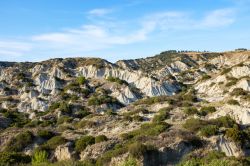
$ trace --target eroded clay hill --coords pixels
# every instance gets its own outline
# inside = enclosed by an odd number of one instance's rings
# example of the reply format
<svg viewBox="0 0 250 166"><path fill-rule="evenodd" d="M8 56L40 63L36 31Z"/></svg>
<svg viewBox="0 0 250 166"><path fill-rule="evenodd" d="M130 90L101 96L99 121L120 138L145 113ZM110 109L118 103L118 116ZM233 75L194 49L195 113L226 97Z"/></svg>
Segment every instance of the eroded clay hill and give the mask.
<svg viewBox="0 0 250 166"><path fill-rule="evenodd" d="M79 58L53 59L41 62L31 63L0 62L0 165L14 165L18 164L37 165L51 164L56 165L100 165L134 166L189 165L249 165L250 131L248 127L250 123L250 51L239 52L207 53L166 51L158 55L142 59L124 60L113 63L97 58Z"/></svg>

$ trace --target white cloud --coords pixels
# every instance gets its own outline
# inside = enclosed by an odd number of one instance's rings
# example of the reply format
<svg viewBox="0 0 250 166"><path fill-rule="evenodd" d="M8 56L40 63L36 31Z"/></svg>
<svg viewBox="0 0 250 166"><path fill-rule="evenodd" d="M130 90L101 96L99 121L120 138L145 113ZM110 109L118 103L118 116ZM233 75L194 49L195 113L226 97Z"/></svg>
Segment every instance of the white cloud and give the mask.
<svg viewBox="0 0 250 166"><path fill-rule="evenodd" d="M113 9L99 8L98 9L94 9L89 11L88 14L92 16L96 16L99 17L104 16L113 12Z"/></svg>
<svg viewBox="0 0 250 166"><path fill-rule="evenodd" d="M235 11L232 9L220 9L211 12L207 14L203 20L201 21L200 26L202 27L211 28L226 26L232 24L235 20L234 15Z"/></svg>
<svg viewBox="0 0 250 166"><path fill-rule="evenodd" d="M0 41L0 57L4 57L8 56L17 57L22 55L27 52L29 52L32 48L31 44L29 43L24 42L8 41Z"/></svg>
<svg viewBox="0 0 250 166"><path fill-rule="evenodd" d="M112 22L112 27L108 22L104 23L105 19L100 20L101 23L89 24L84 25L78 28L74 28L61 31L35 35L25 39L26 42L0 42L0 55L20 56L29 53L37 53L56 54L61 56L65 55L70 56L79 55L83 55L87 52L100 50L110 48L119 45L126 45L148 40L155 34L165 35L169 33L169 30L184 31L202 29L206 30L231 25L235 20L234 15L235 13L233 9L219 9L207 13L203 16L199 18L195 17L192 13L178 11L153 13L142 18L138 18L136 24L132 21L127 21L127 25L123 22L117 21ZM94 9L88 13L97 16L102 16L112 11L105 9ZM130 27L132 23L134 26Z"/></svg>

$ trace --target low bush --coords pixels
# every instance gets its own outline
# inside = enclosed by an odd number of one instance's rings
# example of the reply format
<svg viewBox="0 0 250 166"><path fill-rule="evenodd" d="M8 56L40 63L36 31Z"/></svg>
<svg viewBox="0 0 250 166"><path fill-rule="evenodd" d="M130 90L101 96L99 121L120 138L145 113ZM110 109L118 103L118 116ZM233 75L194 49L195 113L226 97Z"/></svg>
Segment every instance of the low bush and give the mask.
<svg viewBox="0 0 250 166"><path fill-rule="evenodd" d="M237 80L233 80L228 82L224 85L227 87L229 87L235 85L237 82Z"/></svg>
<svg viewBox="0 0 250 166"><path fill-rule="evenodd" d="M128 151L127 147L119 144L116 144L114 148L108 151L103 154L97 159L96 164L95 166L101 166L106 165L110 162L113 157L116 157L126 153Z"/></svg>
<svg viewBox="0 0 250 166"><path fill-rule="evenodd" d="M70 105L65 102L61 102L59 108L59 110L63 113L70 114L71 112L71 110Z"/></svg>
<svg viewBox="0 0 250 166"><path fill-rule="evenodd" d="M73 118L68 116L64 116L66 115L62 116L61 117L57 119L57 124L60 125L58 124L68 123L72 122Z"/></svg>
<svg viewBox="0 0 250 166"><path fill-rule="evenodd" d="M233 105L240 105L238 101L233 99L231 99L227 101L228 104Z"/></svg>
<svg viewBox="0 0 250 166"><path fill-rule="evenodd" d="M248 163L244 164L243 165L244 161L240 159L226 157L224 153L217 151L212 151L202 156L198 155L199 156L195 155L184 158L184 160L180 162L177 166L231 166L244 165L248 165Z"/></svg>
<svg viewBox="0 0 250 166"><path fill-rule="evenodd" d="M4 118L5 117L11 119L11 126L20 127L22 127L29 123L31 121L28 117L28 114L23 113L16 111L11 111L9 110L3 113Z"/></svg>
<svg viewBox="0 0 250 166"><path fill-rule="evenodd" d="M229 73L231 70L231 68L225 68L227 69L223 69L223 72L222 70L221 75L223 75Z"/></svg>
<svg viewBox="0 0 250 166"><path fill-rule="evenodd" d="M75 128L79 129L87 127L89 128L94 127L98 124L97 123L93 121L86 120L82 120L78 122L74 125L75 127Z"/></svg>
<svg viewBox="0 0 250 166"><path fill-rule="evenodd" d="M78 110L74 115L76 115L74 116L81 119L91 114L88 109L83 108L83 109Z"/></svg>
<svg viewBox="0 0 250 166"><path fill-rule="evenodd" d="M138 115L134 115L132 118L133 121L141 122L145 120L144 119L143 117Z"/></svg>
<svg viewBox="0 0 250 166"><path fill-rule="evenodd" d="M37 135L38 136L44 139L49 139L53 137L54 136L53 132L52 132L48 130L38 130Z"/></svg>
<svg viewBox="0 0 250 166"><path fill-rule="evenodd" d="M145 145L141 143L137 142L134 143L128 146L128 150L131 155L136 158L140 158L141 157L147 152L155 150L155 148L153 146L149 145Z"/></svg>
<svg viewBox="0 0 250 166"><path fill-rule="evenodd" d="M95 138L92 136L84 136L80 138L81 139L76 140L75 145L75 150L80 153L81 152L89 145L91 145L95 143Z"/></svg>
<svg viewBox="0 0 250 166"><path fill-rule="evenodd" d="M123 84L128 85L128 83L124 80L119 79L121 78L115 77L110 76L106 78L108 79L107 80L111 82L115 82L122 85Z"/></svg>
<svg viewBox="0 0 250 166"><path fill-rule="evenodd" d="M189 107L184 109L184 113L187 115L191 115L198 114L198 112L197 108L193 107Z"/></svg>
<svg viewBox="0 0 250 166"><path fill-rule="evenodd" d="M29 131L25 131L19 134L15 137L10 140L7 144L6 148L5 149L6 151L21 152L25 147L33 142L33 134Z"/></svg>
<svg viewBox="0 0 250 166"><path fill-rule="evenodd" d="M227 129L226 134L225 134L227 138L228 138L236 143L241 144L243 143L244 139L243 132L238 129L240 128L236 127L231 128Z"/></svg>
<svg viewBox="0 0 250 166"><path fill-rule="evenodd" d="M211 78L211 76L207 75L203 75L201 79L202 81L207 80Z"/></svg>
<svg viewBox="0 0 250 166"><path fill-rule="evenodd" d="M215 107L211 106L206 106L208 107L204 106L206 107L201 107L200 111L199 112L200 115L205 116L210 113L216 112L217 111Z"/></svg>
<svg viewBox="0 0 250 166"><path fill-rule="evenodd" d="M93 106L93 105L95 106L105 104L120 104L118 100L110 96L106 95L99 95L97 96L91 96L88 100L88 104L89 106Z"/></svg>
<svg viewBox="0 0 250 166"><path fill-rule="evenodd" d="M170 126L168 123L162 122L158 122L160 123L145 123L141 125L141 128L127 133L121 134L122 139L126 140L129 139L141 137L146 136L156 136L163 132L167 130Z"/></svg>
<svg viewBox="0 0 250 166"><path fill-rule="evenodd" d="M0 152L0 165L2 166L6 166L17 165L26 164L31 162L31 158L27 155L21 153L11 152Z"/></svg>
<svg viewBox="0 0 250 166"><path fill-rule="evenodd" d="M170 113L169 115L170 109L168 108L163 108L161 109L157 112L159 113L154 116L152 121L155 122L161 122L167 119L168 117L169 119Z"/></svg>
<svg viewBox="0 0 250 166"><path fill-rule="evenodd" d="M100 136L96 136L95 139L95 143L98 143L103 142L108 140L108 138L104 135L98 135Z"/></svg>
<svg viewBox="0 0 250 166"><path fill-rule="evenodd" d="M240 88L237 88L233 89L233 90L230 94L234 96L243 96L248 94L244 89Z"/></svg>
<svg viewBox="0 0 250 166"><path fill-rule="evenodd" d="M41 146L41 149L49 150L53 150L56 149L57 146L61 145L66 143L66 139L62 138L64 137L58 136L54 136Z"/></svg>
<svg viewBox="0 0 250 166"><path fill-rule="evenodd" d="M204 121L199 119L191 118L189 119L187 119L183 125L183 127L187 129L188 130L193 131L197 131L203 127L203 126L207 125L207 122Z"/></svg>
<svg viewBox="0 0 250 166"><path fill-rule="evenodd" d="M216 125L209 125L205 126L200 129L200 133L202 136L209 137L217 134L219 129L218 128Z"/></svg>
<svg viewBox="0 0 250 166"><path fill-rule="evenodd" d="M213 119L209 121L210 123L215 125L219 127L230 128L231 128L235 125L236 125L235 119L234 121L230 116L222 116L224 117L220 117L216 119Z"/></svg>

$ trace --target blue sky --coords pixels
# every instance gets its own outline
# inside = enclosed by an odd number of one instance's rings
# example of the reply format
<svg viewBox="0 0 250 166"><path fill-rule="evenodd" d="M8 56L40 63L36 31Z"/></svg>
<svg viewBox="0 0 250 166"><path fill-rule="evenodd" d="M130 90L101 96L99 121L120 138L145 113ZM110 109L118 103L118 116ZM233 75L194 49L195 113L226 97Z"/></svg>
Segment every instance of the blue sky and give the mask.
<svg viewBox="0 0 250 166"><path fill-rule="evenodd" d="M203 50L218 51L231 50L235 48L242 47L249 48L250 32L250 0L107 0L103 1L97 0L0 0L0 61L39 61L59 57L99 57L107 59L113 62L120 59L130 59L151 56L166 50L172 49L183 50Z"/></svg>

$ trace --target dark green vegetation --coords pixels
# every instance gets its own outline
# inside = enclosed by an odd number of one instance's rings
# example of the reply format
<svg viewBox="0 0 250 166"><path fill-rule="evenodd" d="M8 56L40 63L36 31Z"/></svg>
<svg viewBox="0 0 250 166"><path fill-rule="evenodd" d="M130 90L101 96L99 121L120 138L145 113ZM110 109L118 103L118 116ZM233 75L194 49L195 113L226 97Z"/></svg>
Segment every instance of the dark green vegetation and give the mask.
<svg viewBox="0 0 250 166"><path fill-rule="evenodd" d="M240 160L241 159L230 158L226 157L224 153L217 151L211 151L205 154L199 156L192 154L192 153L186 156L181 163L178 164L178 166L236 166L240 165L245 166L249 165L249 161L248 159L244 159Z"/></svg>
<svg viewBox="0 0 250 166"><path fill-rule="evenodd" d="M33 139L33 135L32 133L28 131L25 131L19 134L15 137L10 140L7 145L5 149L5 151L17 152L21 152L26 146L32 143Z"/></svg>
<svg viewBox="0 0 250 166"><path fill-rule="evenodd" d="M107 76L107 80L111 82L115 82L122 85L123 84L128 85L128 83L127 82L116 77L113 77L109 76L108 78Z"/></svg>
<svg viewBox="0 0 250 166"><path fill-rule="evenodd" d="M80 152L84 150L87 146L95 143L95 138L92 136L84 136L80 138L81 139L76 140L75 145L75 150L78 152Z"/></svg>

